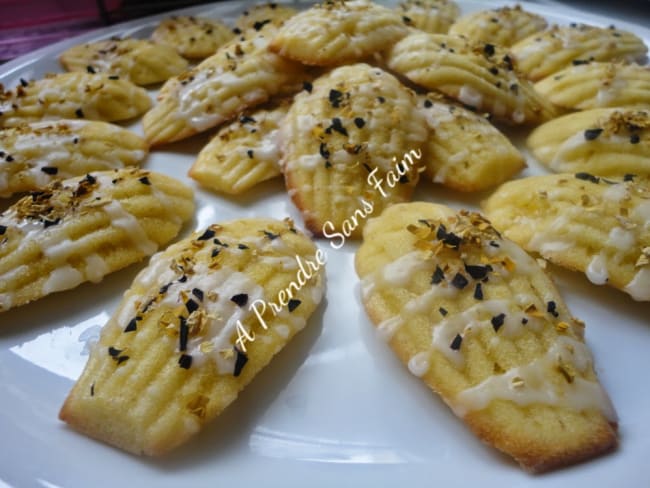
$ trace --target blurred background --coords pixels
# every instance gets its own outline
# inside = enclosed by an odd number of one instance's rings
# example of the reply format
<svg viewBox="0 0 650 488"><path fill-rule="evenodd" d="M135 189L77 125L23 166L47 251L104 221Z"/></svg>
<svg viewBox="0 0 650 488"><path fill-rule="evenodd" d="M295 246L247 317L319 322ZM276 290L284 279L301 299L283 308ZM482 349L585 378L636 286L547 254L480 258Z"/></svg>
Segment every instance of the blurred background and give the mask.
<svg viewBox="0 0 650 488"><path fill-rule="evenodd" d="M165 11L211 2L206 0L35 0L0 0L0 63L4 62L43 46L101 27Z"/></svg>
<svg viewBox="0 0 650 488"><path fill-rule="evenodd" d="M210 2L202 0L5 0L0 0L0 63L4 62L43 46L104 26L161 12ZM650 0L564 0L532 0L532 2L551 6L569 6L581 11L609 16L613 18L635 23L650 29ZM516 1L503 0L503 4L514 5ZM263 3L264 0L250 1L244 0L248 3Z"/></svg>

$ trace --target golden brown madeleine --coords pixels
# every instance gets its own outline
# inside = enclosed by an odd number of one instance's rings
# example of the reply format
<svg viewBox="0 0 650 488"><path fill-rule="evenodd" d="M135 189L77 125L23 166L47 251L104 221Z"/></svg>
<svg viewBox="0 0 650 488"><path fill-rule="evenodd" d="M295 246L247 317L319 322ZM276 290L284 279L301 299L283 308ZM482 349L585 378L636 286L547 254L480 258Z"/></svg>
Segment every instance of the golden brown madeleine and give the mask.
<svg viewBox="0 0 650 488"><path fill-rule="evenodd" d="M621 109L593 109L566 115L545 123L532 131L527 140L527 146L538 160L554 171L562 173L585 172L601 176L617 176L622 178L626 175L637 175L645 178L650 177L650 111Z"/></svg>
<svg viewBox="0 0 650 488"><path fill-rule="evenodd" d="M234 37L232 30L225 24L219 20L193 16L173 16L162 21L156 28L151 36L153 42L169 46L173 48L184 57L192 59L202 59L213 55L217 49Z"/></svg>
<svg viewBox="0 0 650 488"><path fill-rule="evenodd" d="M149 151L145 141L134 133L115 125L103 122L79 120L62 120L49 122L36 122L13 128L0 129L0 196L9 196L15 193L36 190L54 181L84 175L93 171L116 169L135 165L144 159Z"/></svg>
<svg viewBox="0 0 650 488"><path fill-rule="evenodd" d="M423 162L426 169L425 175L435 182L460 191L479 191L504 182L525 167L525 159L506 137L484 117L458 106L444 101L432 94L418 96L418 109L425 117L429 130L429 136L423 147Z"/></svg>
<svg viewBox="0 0 650 488"><path fill-rule="evenodd" d="M374 53L382 51L407 34L408 30L398 13L387 8L373 3L368 0L327 0L314 6L290 18L279 30L272 39L269 48L282 56L308 65L335 66L365 59Z"/></svg>
<svg viewBox="0 0 650 488"><path fill-rule="evenodd" d="M443 399L480 439L511 456L529 471L540 472L580 462L611 450L617 445L617 421L614 409L594 370L593 359L583 337L583 323L572 317L550 279L534 260L515 244L504 238L481 215L465 212L457 213L446 207L430 203L415 202L390 206L379 218L371 220L364 230L364 241L356 255L356 269L362 281L362 298L366 310L379 332L412 374L420 378Z"/></svg>
<svg viewBox="0 0 650 488"><path fill-rule="evenodd" d="M212 56L203 61L200 65L176 78L171 79L162 87L157 105L144 116L143 123L145 137L153 146L183 139L216 126L237 116L241 111L265 102L273 95L286 92L290 86L302 86L303 80L311 79L302 65L285 59L268 50L268 39L263 33L239 38L226 44Z"/></svg>
<svg viewBox="0 0 650 488"><path fill-rule="evenodd" d="M188 66L187 61L179 55L174 47L154 43L149 40L129 38L112 38L107 40L73 46L65 51L58 59L67 71L79 71L93 73L102 73L119 76L128 80L137 85L145 85L162 82L185 71Z"/></svg>
<svg viewBox="0 0 650 488"><path fill-rule="evenodd" d="M559 71L543 79L535 84L535 89L555 104L565 108L586 110L585 109L613 107L623 107L643 109L650 109L650 67L636 64L627 64L608 62L590 62L586 63L582 62Z"/></svg>
<svg viewBox="0 0 650 488"><path fill-rule="evenodd" d="M216 134L201 151L189 172L189 176L208 188L220 192L231 194L240 194L261 182L281 175L278 133L280 126L283 122L290 104L289 100L282 100L265 107L245 112L236 120L219 128Z"/></svg>
<svg viewBox="0 0 650 488"><path fill-rule="evenodd" d="M497 119L512 124L536 124L552 118L556 115L555 108L546 99L536 92L530 82L518 76L509 54L489 43L469 43L460 37L441 34L412 33L390 48L386 53L387 67L428 90L436 90L478 111L488 112Z"/></svg>
<svg viewBox="0 0 650 488"><path fill-rule="evenodd" d="M55 182L44 189L23 198L0 215L0 312L40 298L54 292L71 289L86 281L99 282L107 274L123 268L152 254L178 234L183 223L191 217L194 207L192 189L169 176L137 169L92 172L85 176Z"/></svg>
<svg viewBox="0 0 650 488"><path fill-rule="evenodd" d="M283 156L281 164L286 186L295 205L300 209L307 227L315 235L333 238L333 245L338 246L348 237L358 237L367 217L392 203L408 200L419 178L421 147L427 136L426 121L416 109L416 96L394 77L381 69L364 64L356 64L335 69L314 81L313 86L297 95L280 130L281 149Z"/></svg>
<svg viewBox="0 0 650 488"><path fill-rule="evenodd" d="M298 11L285 5L271 2L270 3L255 5L247 9L239 16L235 22L236 30L244 32L250 29L258 32L269 27L273 27L277 28L283 25L286 20L294 16Z"/></svg>
<svg viewBox="0 0 650 488"><path fill-rule="evenodd" d="M542 16L526 11L518 4L513 7L508 6L494 9L477 11L463 16L454 23L449 30L449 34L464 36L471 41L480 41L492 43L504 47L508 47L529 36L546 28L548 23Z"/></svg>
<svg viewBox="0 0 650 488"><path fill-rule="evenodd" d="M516 61L518 69L529 79L536 81L551 75L569 66L573 63L580 63L586 61L631 61L643 59L647 52L647 48L642 39L632 33L612 28L603 28L582 24L573 24L561 26L555 25L543 32L534 34L512 46L512 53Z"/></svg>
<svg viewBox="0 0 650 488"><path fill-rule="evenodd" d="M46 76L42 80L32 81L21 80L20 84L12 90L4 91L0 88L0 127L12 127L41 120L86 118L91 120L116 121L134 118L144 113L151 105L151 101L146 90L116 76L101 74L92 74L84 72L73 72Z"/></svg>
<svg viewBox="0 0 650 488"><path fill-rule="evenodd" d="M456 20L460 13L458 5L452 0L406 0L399 3L395 10L400 14L405 25L430 33L447 33L450 27Z"/></svg>
<svg viewBox="0 0 650 488"><path fill-rule="evenodd" d="M82 433L136 454L159 455L187 441L235 400L238 394L305 325L321 299L324 286L324 256L306 236L294 229L291 223L267 219L244 219L211 226L177 243L152 258L148 266L136 278L112 317L103 329L99 342L93 349L85 369L60 410L60 418Z"/></svg>
<svg viewBox="0 0 650 488"><path fill-rule="evenodd" d="M583 173L531 177L505 183L485 202L484 207L495 227L530 252L536 252L550 261L566 268L583 272L592 283L599 285L607 284L625 292L638 301L650 301L650 188L629 181L620 183Z"/></svg>

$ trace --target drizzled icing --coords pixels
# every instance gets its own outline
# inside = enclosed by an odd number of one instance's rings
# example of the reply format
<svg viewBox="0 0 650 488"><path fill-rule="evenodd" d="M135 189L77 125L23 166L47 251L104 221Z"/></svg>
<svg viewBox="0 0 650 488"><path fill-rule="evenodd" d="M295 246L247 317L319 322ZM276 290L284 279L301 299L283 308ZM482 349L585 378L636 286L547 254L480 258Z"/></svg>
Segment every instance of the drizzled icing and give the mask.
<svg viewBox="0 0 650 488"><path fill-rule="evenodd" d="M0 164L0 195L4 193L9 195L14 191L23 191L23 186L18 190L10 187L11 177L33 182L30 188L44 187L54 179L63 179L80 175L75 165L94 171L123 168L126 164L133 164L143 159L146 153L144 143L133 134L117 126L103 122L79 120L64 120L53 122L35 122L23 127L5 129L0 137L0 151L12 155L13 161L9 164ZM111 148L109 153L94 149L97 142L103 143L103 148ZM46 168L56 168L56 174L49 174ZM116 144L119 137L120 144Z"/></svg>
<svg viewBox="0 0 650 488"><path fill-rule="evenodd" d="M445 227L427 222L428 228L409 225L409 231L425 241L416 241L415 250L403 255L371 273L363 279L362 291L365 301L387 289L396 288L409 294L397 315L388 318L377 325L379 336L388 341L406 324L425 321L430 325L431 342L428 349L418 351L406 361L409 371L420 378L430 372L433 362L442 356L457 370L462 371L468 367L463 339L485 340L488 350L499 346L502 341L511 341L525 334L546 335L550 327L558 332L547 350L540 355L502 373L487 376L484 380L459 392L447 400L457 415L462 416L473 410L482 410L495 400L508 400L520 405L541 404L562 406L577 410L597 409L614 422L616 415L609 399L597 380L586 379L593 375L593 360L587 347L576 337L580 337L578 322L566 314L560 301L551 290L543 294L535 285L519 286L516 294L499 298L484 296L493 287L513 286L515 279L537 276L542 272L534 259L513 243L502 238L488 229L477 235L476 227L486 229L486 223L471 213L465 220L444 222ZM414 274L422 271L433 272L430 288L416 292L409 290ZM468 293L473 293L474 302L457 311L457 305L448 311L440 305L466 299ZM472 263L469 250L463 248L466 239L469 246L480 249L480 265ZM443 241L456 252L442 250L436 241ZM465 272L465 280L455 281L452 276ZM449 260L439 257L442 252L452 253ZM475 287L480 285L484 288L477 298ZM465 236L459 241L453 237L455 233ZM468 221L476 228L468 230Z"/></svg>
<svg viewBox="0 0 650 488"><path fill-rule="evenodd" d="M107 262L98 254L83 255L88 246L93 246L94 234L84 235L74 240L70 239L67 223L85 209L102 210L109 218L109 225L123 229L136 247L146 256L156 251L158 244L149 238L136 217L130 213L116 200L111 200L111 189L120 177L132 177L117 171L95 173L91 180L86 177L68 181L59 189L46 190L54 193L77 189L90 181L89 193L76 203L70 203L57 220L51 220L40 213L35 203L28 215L23 216L17 205L23 205L29 200L22 200L0 216L0 225L7 227L6 233L18 234L11 239L20 239L14 253L22 253L32 246L37 246L49 262L53 270L43 279L42 294L70 289L85 281L99 282L111 270ZM15 290L5 290L0 301L0 308L9 308L14 300ZM0 277L9 284L23 266L6 270ZM74 267L68 261L75 257L83 257L83 265ZM135 170L137 175L146 173ZM150 185L152 192L155 186Z"/></svg>
<svg viewBox="0 0 650 488"><path fill-rule="evenodd" d="M587 261L581 265L586 276L593 284L600 285L613 282L636 300L650 300L650 281L647 261L634 265L634 275L625 286L618 280L617 269L631 266L625 263L631 259L635 263L647 242L646 232L650 224L650 201L643 191L629 183L614 183L585 174L579 174L580 178L591 180L584 184L593 185L595 191L582 194L582 205L575 203L572 195L566 206L546 224L540 227L536 218L518 218L516 224L530 231L531 236L527 244L528 248L552 259L555 253L562 253L579 245L586 224L574 225L583 220L582 215L585 211L585 205L591 205L600 212L603 218L614 222L598 232L607 231L606 237L600 240L601 244L596 248L587 250ZM542 191L544 197L554 201L567 200L567 195L556 188Z"/></svg>
<svg viewBox="0 0 650 488"><path fill-rule="evenodd" d="M221 50L206 62L198 67L182 75L174 86L173 94L178 101L178 117L183 118L190 126L200 132L216 125L243 108L267 100L271 94L275 93L287 76L285 72L291 69L288 64L272 53L267 53L268 39L263 35L259 34ZM242 92L238 88L243 84L254 85ZM253 68L257 64L257 69L266 73L255 73ZM254 81L253 76L260 76L260 80Z"/></svg>
<svg viewBox="0 0 650 488"><path fill-rule="evenodd" d="M174 353L192 357L191 367L210 361L214 363L219 374L239 374L237 362L246 352L238 341L242 328L255 334L261 342L268 343L272 332L285 339L306 325L305 319L288 305L277 311L273 310L274 321L256 314L255 303L269 303L269 293L238 265L220 264L219 258L225 254L242 255L247 253L254 258L246 268L267 265L284 270L298 269L295 249L284 241L281 234L259 232L236 239L221 232L221 227L214 225L198 237L177 244L170 250L158 253L151 258L149 266L138 274L131 288L144 290L153 296L127 295L115 318L117 326L127 333L136 333L137 323L148 311L159 310L162 315L159 321L171 330L180 330L181 324L187 324L189 331L185 342L178 340L178 334L170 335L175 338ZM319 279L314 279L305 291L315 306L320 302L324 290ZM287 262L291 257L294 264Z"/></svg>
<svg viewBox="0 0 650 488"><path fill-rule="evenodd" d="M576 410L599 410L610 421L614 422L618 419L614 408L606 392L597 381L589 381L574 375L569 382L563 379L558 382L552 380L552 373L564 365L571 364L581 373L586 374L591 370L593 361L590 352L584 344L563 335L557 339L544 355L530 363L510 369L503 374L491 376L480 383L463 391L455 397L451 404L455 414L462 417L471 411L485 409L493 400L508 400L522 406L533 404L543 404L570 408Z"/></svg>

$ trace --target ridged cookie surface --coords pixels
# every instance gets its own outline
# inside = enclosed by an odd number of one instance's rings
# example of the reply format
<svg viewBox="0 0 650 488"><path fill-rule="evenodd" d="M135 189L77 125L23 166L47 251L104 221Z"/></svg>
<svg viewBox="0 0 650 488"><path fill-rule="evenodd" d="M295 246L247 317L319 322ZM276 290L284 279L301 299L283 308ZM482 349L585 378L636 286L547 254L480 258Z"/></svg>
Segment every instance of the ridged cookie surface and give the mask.
<svg viewBox="0 0 650 488"><path fill-rule="evenodd" d="M504 182L525 167L525 159L506 137L484 117L458 106L442 101L431 95L419 95L418 100L418 109L425 117L429 130L429 136L423 147L423 163L426 169L425 173L432 181L460 191L479 191Z"/></svg>
<svg viewBox="0 0 650 488"><path fill-rule="evenodd" d="M555 109L548 101L536 92L528 81L518 77L509 54L489 43L478 43L472 44L459 37L441 34L412 33L390 48L386 54L387 64L389 68L428 90L436 90L478 111L488 112L497 119L513 124L538 123L554 117Z"/></svg>
<svg viewBox="0 0 650 488"><path fill-rule="evenodd" d="M153 145L180 140L218 125L233 118L242 111L265 102L272 96L286 91L288 85L302 86L303 80L310 79L303 66L283 58L268 50L268 39L261 33L229 42L195 68L167 82L160 91L158 104L143 117L143 126L146 139Z"/></svg>
<svg viewBox="0 0 650 488"><path fill-rule="evenodd" d="M306 225L310 231L319 236L343 232L346 237L359 236L368 214L377 213L391 203L408 200L418 180L422 145L427 137L426 121L416 109L416 97L392 75L378 68L363 63L338 68L315 80L310 91L305 90L296 96L280 131L283 170L286 186L294 203L301 211Z"/></svg>
<svg viewBox="0 0 650 488"><path fill-rule="evenodd" d="M508 47L529 36L546 28L548 24L543 17L525 10L518 4L513 7L504 7L473 12L463 16L454 23L449 30L449 34L464 36L471 41L480 41L492 43L504 47Z"/></svg>
<svg viewBox="0 0 650 488"><path fill-rule="evenodd" d="M144 140L134 133L115 125L96 121L74 120L63 120L48 122L37 122L13 128L0 129L0 196L9 196L14 193L34 190L45 186L53 181L83 175L92 171L116 169L137 164L147 156L148 148Z"/></svg>
<svg viewBox="0 0 650 488"><path fill-rule="evenodd" d="M616 107L641 108L650 109L650 67L634 64L588 62L571 66L543 79L535 84L535 89L555 104L562 107L582 110L595 108Z"/></svg>
<svg viewBox="0 0 650 488"><path fill-rule="evenodd" d="M25 304L54 292L71 289L86 281L99 282L107 274L128 266L153 253L177 235L183 223L189 219L194 209L192 190L171 177L138 169L124 169L91 173L85 176L55 182L44 189L24 197L0 215L0 312Z"/></svg>
<svg viewBox="0 0 650 488"><path fill-rule="evenodd" d="M566 268L583 272L592 283L599 285L607 284L625 292L638 301L650 301L650 190L646 187L629 182L618 183L585 173L575 173L532 177L505 183L485 202L484 208L496 228L530 252L536 252L550 261Z"/></svg>
<svg viewBox="0 0 650 488"><path fill-rule="evenodd" d="M460 10L457 4L452 0L406 0L398 4L396 11L400 14L405 25L430 33L441 33L446 34L451 26L456 20L460 14Z"/></svg>
<svg viewBox="0 0 650 488"><path fill-rule="evenodd" d="M204 186L216 191L231 194L240 194L261 182L280 175L280 156L278 135L279 129L285 118L290 102L286 100L270 106L246 112L235 121L221 127L207 145L202 149L188 174Z"/></svg>
<svg viewBox="0 0 650 488"><path fill-rule="evenodd" d="M243 32L251 29L258 32L269 27L277 28L283 25L285 21L296 14L297 10L282 4L278 4L272 2L253 6L247 9L236 19L235 24L236 28Z"/></svg>
<svg viewBox="0 0 650 488"><path fill-rule="evenodd" d="M188 65L187 61L179 55L174 47L154 43L149 40L129 38L112 38L107 40L73 46L62 53L59 59L66 70L115 75L126 79L137 85L145 85L162 82L173 76L180 74L187 69Z"/></svg>
<svg viewBox="0 0 650 488"><path fill-rule="evenodd" d="M173 16L162 21L156 28L151 36L153 42L169 46L173 48L184 57L192 59L202 59L213 55L217 49L234 37L232 30L225 24L219 20L193 16Z"/></svg>
<svg viewBox="0 0 650 488"><path fill-rule="evenodd" d="M555 25L543 32L534 34L512 46L512 52L517 63L517 67L525 76L534 81L539 80L555 73L575 63L587 61L632 61L643 58L647 51L647 47L641 38L632 33L613 28L603 28L582 24L572 24L561 26Z"/></svg>
<svg viewBox="0 0 650 488"><path fill-rule="evenodd" d="M566 115L545 123L532 131L527 140L527 145L536 158L555 172L585 172L601 176L617 176L622 178L626 175L636 175L650 178L650 111L621 109L593 109Z"/></svg>
<svg viewBox="0 0 650 488"><path fill-rule="evenodd" d="M253 378L306 324L322 297L324 285L324 256L307 237L294 229L291 223L265 219L245 219L210 226L154 256L147 267L136 278L112 317L105 326L84 370L61 409L60 418L82 433L130 452L148 455L162 454L186 441L226 408Z"/></svg>
<svg viewBox="0 0 650 488"><path fill-rule="evenodd" d="M583 339L583 324L571 316L554 285L537 263L514 243L504 238L480 215L466 212L456 213L444 206L417 202L391 206L378 218L370 221L364 230L364 241L356 256L356 269L362 281L362 297L365 308L379 332L410 371L437 393L480 439L511 456L529 471L540 472L583 461L613 449L617 445L616 414L594 371L593 359Z"/></svg>
<svg viewBox="0 0 650 488"><path fill-rule="evenodd" d="M21 80L20 84L12 90L4 91L0 88L0 127L12 127L40 120L69 119L83 118L92 120L117 121L133 118L143 114L151 105L151 101L146 90L116 76L83 72L74 72L46 76L42 80L32 81Z"/></svg>
<svg viewBox="0 0 650 488"><path fill-rule="evenodd" d="M273 52L308 65L333 66L362 60L374 53L382 51L407 34L407 27L403 25L400 15L394 11L366 0L325 0L322 4L318 4L292 17L284 24L273 38L269 47Z"/></svg>

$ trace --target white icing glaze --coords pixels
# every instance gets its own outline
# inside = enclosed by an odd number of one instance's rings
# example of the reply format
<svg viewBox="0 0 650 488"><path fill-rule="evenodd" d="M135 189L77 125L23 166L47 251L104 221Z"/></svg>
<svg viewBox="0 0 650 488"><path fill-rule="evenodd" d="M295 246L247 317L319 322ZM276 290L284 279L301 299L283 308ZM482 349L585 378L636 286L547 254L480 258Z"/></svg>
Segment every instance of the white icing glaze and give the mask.
<svg viewBox="0 0 650 488"><path fill-rule="evenodd" d="M461 392L451 404L456 415L462 417L471 411L484 409L494 400L508 400L520 405L541 404L565 407L580 411L594 409L600 411L611 421L616 421L617 415L606 392L597 381L588 381L577 376L570 382L553 383L549 378L549 373L557 368L559 364L573 364L578 371L585 373L591 367L592 361L590 353L584 344L568 337L559 337L556 342L543 356L528 364L513 368L500 375L491 376L482 382Z"/></svg>
<svg viewBox="0 0 650 488"><path fill-rule="evenodd" d="M588 279L593 283L597 285L602 285L607 282L609 277L608 272L606 259L603 253L599 253L601 254L594 255L587 268L585 272Z"/></svg>
<svg viewBox="0 0 650 488"><path fill-rule="evenodd" d="M465 363L461 349L455 350L450 347L456 335L464 336L467 331L473 328L484 327L492 327L490 319L500 314L505 314L503 326L499 330L499 334L509 337L513 337L524 330L521 325L521 320L525 315L521 312L511 312L508 307L508 302L504 300L489 300L478 303L460 313L447 317L433 327L433 336L432 345L459 368Z"/></svg>
<svg viewBox="0 0 650 488"><path fill-rule="evenodd" d="M626 251L634 247L636 243L636 238L633 232L624 229L620 227L615 227L611 229L608 237L607 244L621 251Z"/></svg>
<svg viewBox="0 0 650 488"><path fill-rule="evenodd" d="M641 301L650 301L650 267L646 266L637 271L637 272L631 281L626 285L624 289L634 300Z"/></svg>
<svg viewBox="0 0 650 488"><path fill-rule="evenodd" d="M418 251L413 251L399 258L383 267L381 271L381 278L384 283L391 286L406 286L410 280L414 271L422 267L424 260L422 252Z"/></svg>
<svg viewBox="0 0 650 488"><path fill-rule="evenodd" d="M483 102L483 98L482 94L470 86L467 85L463 85L460 90L458 95L458 99L465 104L473 107L480 108Z"/></svg>
<svg viewBox="0 0 650 488"><path fill-rule="evenodd" d="M85 281L85 277L80 271L68 265L65 265L53 270L48 277L43 285L42 289L44 294L48 294L54 292L61 291L73 288Z"/></svg>
<svg viewBox="0 0 650 488"><path fill-rule="evenodd" d="M386 342L390 341L396 332L403 323L402 317L398 315L390 318L381 322L377 327L379 337Z"/></svg>
<svg viewBox="0 0 650 488"><path fill-rule="evenodd" d="M13 301L13 295L8 293L3 293L1 294L0 295L0 310L6 310L10 308L11 308Z"/></svg>
<svg viewBox="0 0 650 488"><path fill-rule="evenodd" d="M104 211L111 219L111 224L115 227L125 230L131 238L134 244L146 255L152 254L157 251L158 246L155 242L149 239L146 233L138 221L133 215L126 211L118 201L113 200L102 207Z"/></svg>
<svg viewBox="0 0 650 488"><path fill-rule="evenodd" d="M278 324L274 326L273 330L284 339L288 338L288 337L290 333L290 329L287 325L283 324Z"/></svg>
<svg viewBox="0 0 650 488"><path fill-rule="evenodd" d="M85 258L85 264L86 266L84 272L88 280L92 282L97 283L101 281L103 277L110 273L110 269L108 265L104 259L100 256L96 254L92 254Z"/></svg>
<svg viewBox="0 0 650 488"><path fill-rule="evenodd" d="M139 289L158 290L165 286L165 292L155 306L171 310L185 306L185 300L192 299L205 314L206 322L201 334L189 338L186 353L192 357L194 365L201 365L207 360L214 360L219 374L233 374L236 358L232 351L238 337L238 331L245 330L255 335L253 340L267 343L272 340L263 333L270 326L280 337L287 338L294 332L302 329L306 324L305 318L289 311L287 306L282 306L279 312L273 311L280 323L271 324L258 317L252 304L262 302L266 305L266 311L271 310L269 303L277 298L265 296L264 289L246 274L228 266L215 268L209 267L209 255L213 248L208 245L198 250L195 259L196 263L181 281L178 272L173 265L173 256L166 252L160 252L152 256L149 265L136 276L133 287ZM241 238L236 241L249 246L249 250L238 249L232 242L227 249L231 253L245 253L255 249L259 262L279 268L294 270L298 268L295 252L280 238L270 239L262 235ZM142 295L131 295L122 305L116 319L119 326L124 328L137 313L137 307L142 301ZM315 305L321 301L325 285L310 280L310 295ZM246 302L242 307L233 301L232 297L240 294L247 294ZM192 293L195 288L204 292L202 300ZM272 250L271 257L264 254Z"/></svg>
<svg viewBox="0 0 650 488"><path fill-rule="evenodd" d="M632 209L632 214L633 218L643 225L644 228L646 229L650 228L650 200L644 200Z"/></svg>
<svg viewBox="0 0 650 488"><path fill-rule="evenodd" d="M629 196L628 187L624 184L613 184L609 185L602 195L604 199L609 200L616 203L620 202Z"/></svg>
<svg viewBox="0 0 650 488"><path fill-rule="evenodd" d="M16 252L21 252L28 246L37 245L42 251L44 256L51 261L54 269L44 282L42 293L46 294L75 287L85 281L99 282L110 270L106 261L96 254L83 257L86 265L81 269L75 269L67 262L71 257L79 254L90 245L92 248L93 235L87 235L73 241L67 237L65 229L66 217L59 224L45 228L41 221L34 219L20 219L14 210L9 210L0 216L0 224L16 229L23 234ZM157 244L149 239L144 230L135 217L124 209L117 201L113 200L107 204L96 207L103 210L109 217L113 226L124 229L144 254L151 254L157 249ZM114 172L104 173L95 173L98 185L89 199L99 199L106 196L105 189L113 185ZM20 266L3 274L1 278L8 279L25 271L25 266ZM163 200L167 197L160 192L156 197ZM6 293L10 297L13 302L12 293ZM152 187L152 191L157 191Z"/></svg>
<svg viewBox="0 0 650 488"><path fill-rule="evenodd" d="M408 362L408 368L411 373L416 376L419 377L423 376L430 368L430 364L429 359L430 353L429 351L426 351L415 354Z"/></svg>

